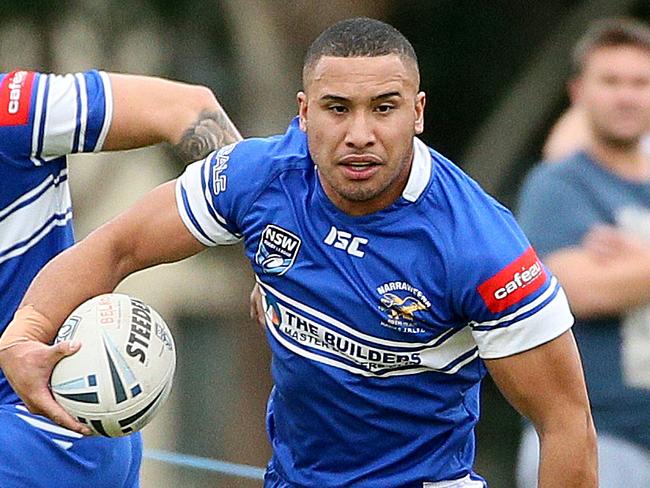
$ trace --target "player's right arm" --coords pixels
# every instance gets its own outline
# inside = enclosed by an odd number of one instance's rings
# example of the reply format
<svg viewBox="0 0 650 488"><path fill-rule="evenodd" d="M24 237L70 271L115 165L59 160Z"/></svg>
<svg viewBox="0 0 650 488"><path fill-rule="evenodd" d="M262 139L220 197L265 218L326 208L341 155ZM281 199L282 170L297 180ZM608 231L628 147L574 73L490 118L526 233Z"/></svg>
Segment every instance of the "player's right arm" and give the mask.
<svg viewBox="0 0 650 488"><path fill-rule="evenodd" d="M55 336L59 326L73 309L82 302L96 295L112 291L122 279L134 272L157 264L173 262L200 252L204 247L188 230L180 218L175 196L175 181L159 186L128 210L92 233L87 237L52 260L39 273L30 286L14 319L0 339L0 366L14 389L31 412L46 415L61 425L79 432L89 434L87 428L68 415L52 397L48 384L52 369L58 360L77 351L80 345L67 343L47 346Z"/></svg>

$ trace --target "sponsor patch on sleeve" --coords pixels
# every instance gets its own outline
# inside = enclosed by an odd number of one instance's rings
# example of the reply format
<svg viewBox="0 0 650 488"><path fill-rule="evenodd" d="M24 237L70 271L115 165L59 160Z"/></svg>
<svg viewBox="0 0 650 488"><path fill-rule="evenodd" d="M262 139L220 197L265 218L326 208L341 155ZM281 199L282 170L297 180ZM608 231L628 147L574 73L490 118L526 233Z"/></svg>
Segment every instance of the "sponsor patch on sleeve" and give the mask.
<svg viewBox="0 0 650 488"><path fill-rule="evenodd" d="M496 274L478 286L477 290L490 311L494 313L502 311L519 302L540 288L546 280L546 273L543 266L532 247L529 247L524 253Z"/></svg>
<svg viewBox="0 0 650 488"><path fill-rule="evenodd" d="M20 71L14 71L7 74L0 85L0 126L14 126L27 124L29 117L32 84L35 74L34 72Z"/></svg>

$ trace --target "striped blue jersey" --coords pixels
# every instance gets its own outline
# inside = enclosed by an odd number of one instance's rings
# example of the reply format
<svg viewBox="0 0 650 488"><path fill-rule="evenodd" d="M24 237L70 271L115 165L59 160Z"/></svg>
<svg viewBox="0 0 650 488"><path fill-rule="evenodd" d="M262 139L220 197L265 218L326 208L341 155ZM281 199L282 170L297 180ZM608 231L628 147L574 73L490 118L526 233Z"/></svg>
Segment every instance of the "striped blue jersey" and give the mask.
<svg viewBox="0 0 650 488"><path fill-rule="evenodd" d="M0 194L0 332L9 323L29 284L38 272L52 257L73 244L72 212L65 155L78 152L99 151L108 132L112 115L112 98L109 79L106 73L96 71L62 76L23 71L0 74L0 175L2 179L2 190ZM18 398L0 371L0 403L18 403Z"/></svg>
<svg viewBox="0 0 650 488"><path fill-rule="evenodd" d="M268 405L267 426L274 453L269 468L289 486L347 487L422 487L434 482L474 478L474 428L479 415L479 387L486 370L482 359L505 357L543 344L565 332L573 322L562 288L540 261L508 211L489 196L459 168L416 138L411 174L401 197L386 209L366 216L349 216L334 206L324 193L308 150L306 136L294 120L285 135L262 139L250 139L225 148L188 167L176 184L178 210L189 231L206 246L242 241L263 292L268 340L273 353L272 372L275 384Z"/></svg>

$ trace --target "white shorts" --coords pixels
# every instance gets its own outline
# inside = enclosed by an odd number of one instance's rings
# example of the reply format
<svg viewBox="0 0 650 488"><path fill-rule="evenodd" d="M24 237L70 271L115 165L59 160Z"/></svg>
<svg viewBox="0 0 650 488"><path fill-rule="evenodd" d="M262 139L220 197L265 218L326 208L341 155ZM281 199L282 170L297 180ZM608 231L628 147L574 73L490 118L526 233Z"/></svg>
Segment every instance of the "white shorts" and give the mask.
<svg viewBox="0 0 650 488"><path fill-rule="evenodd" d="M484 483L480 481L476 480L472 480L469 475L461 479L449 481L431 482L424 482L422 488L484 488Z"/></svg>

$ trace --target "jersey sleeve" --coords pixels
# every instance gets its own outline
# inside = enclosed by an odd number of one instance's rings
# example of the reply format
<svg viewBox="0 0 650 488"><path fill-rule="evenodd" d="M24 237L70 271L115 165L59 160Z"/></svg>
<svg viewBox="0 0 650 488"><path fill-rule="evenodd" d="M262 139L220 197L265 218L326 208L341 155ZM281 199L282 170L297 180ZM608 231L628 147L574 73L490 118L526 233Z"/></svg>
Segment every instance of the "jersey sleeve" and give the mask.
<svg viewBox="0 0 650 488"><path fill-rule="evenodd" d="M456 300L461 314L469 323L481 357L487 359L504 357L537 347L559 336L572 326L573 320L566 297L558 281L542 263L510 212L496 202L488 199L477 204L478 211L470 230L456 240L457 262L451 277L451 289L459 291Z"/></svg>
<svg viewBox="0 0 650 488"><path fill-rule="evenodd" d="M265 168L259 164L259 153L256 157L250 153L251 140L230 145L210 154L203 160L189 165L177 181L176 188L177 205L181 218L188 229L203 245L210 246L234 244L242 239L242 223L244 215L265 182Z"/></svg>
<svg viewBox="0 0 650 488"><path fill-rule="evenodd" d="M109 77L103 72L94 70L81 73L61 75L45 74L27 71L15 71L5 74L0 82L0 149L5 159L20 165L31 165L40 166L52 160L71 153L100 151L111 124L113 99Z"/></svg>

